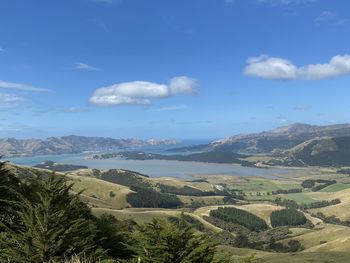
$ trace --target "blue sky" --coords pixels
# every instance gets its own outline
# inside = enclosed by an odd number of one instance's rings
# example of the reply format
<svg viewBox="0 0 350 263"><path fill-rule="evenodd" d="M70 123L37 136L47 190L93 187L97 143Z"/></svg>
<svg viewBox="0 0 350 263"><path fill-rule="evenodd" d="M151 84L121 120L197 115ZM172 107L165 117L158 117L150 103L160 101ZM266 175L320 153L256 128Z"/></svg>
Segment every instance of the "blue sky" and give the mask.
<svg viewBox="0 0 350 263"><path fill-rule="evenodd" d="M58 1L34 0L1 0L0 5L0 137L39 138L72 134L98 136L152 138L217 138L243 132L256 132L296 122L316 124L350 123L350 2L346 0L118 0L62 0Z"/></svg>

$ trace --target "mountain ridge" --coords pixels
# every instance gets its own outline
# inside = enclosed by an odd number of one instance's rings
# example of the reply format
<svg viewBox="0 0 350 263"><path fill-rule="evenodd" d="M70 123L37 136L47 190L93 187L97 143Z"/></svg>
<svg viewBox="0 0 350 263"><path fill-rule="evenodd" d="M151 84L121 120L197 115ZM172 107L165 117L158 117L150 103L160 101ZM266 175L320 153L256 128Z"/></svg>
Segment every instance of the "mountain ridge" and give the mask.
<svg viewBox="0 0 350 263"><path fill-rule="evenodd" d="M86 151L100 151L121 149L160 145L174 145L178 143L178 140L159 139L161 140L151 139L147 140L133 139L117 139L106 137L90 137L74 135L68 135L70 136L55 137L51 137L44 139L26 139L4 138L0 138L0 156L7 157L32 156L37 155L60 154L67 154L80 153Z"/></svg>
<svg viewBox="0 0 350 263"><path fill-rule="evenodd" d="M313 125L301 123L295 123L290 125L279 127L268 131L264 131L257 133L238 134L236 135L230 136L217 140L205 145L199 146L186 147L170 150L187 151L227 151L239 153L256 154L270 154L277 150L286 150L296 146L308 140L318 137L322 137L326 136L335 137L350 136L350 124L320 125Z"/></svg>

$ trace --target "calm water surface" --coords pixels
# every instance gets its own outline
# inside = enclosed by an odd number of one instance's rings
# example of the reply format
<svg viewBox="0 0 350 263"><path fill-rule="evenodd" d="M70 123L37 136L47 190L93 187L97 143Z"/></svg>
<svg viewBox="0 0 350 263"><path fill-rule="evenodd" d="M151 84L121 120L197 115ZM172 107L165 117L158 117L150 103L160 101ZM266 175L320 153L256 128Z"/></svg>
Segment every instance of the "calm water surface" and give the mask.
<svg viewBox="0 0 350 263"><path fill-rule="evenodd" d="M205 163L161 160L129 160L115 159L97 160L87 159L88 154L64 154L60 155L50 155L29 157L9 158L10 161L17 164L31 166L47 160L49 160L60 163L78 165L84 165L90 168L103 169L121 168L135 171L146 174L152 177L169 176L173 177L186 178L196 175L215 175L220 174L242 176L256 176L260 177L273 178L281 174L293 173L293 169L283 168L279 168L261 169L249 167L243 167L238 165Z"/></svg>

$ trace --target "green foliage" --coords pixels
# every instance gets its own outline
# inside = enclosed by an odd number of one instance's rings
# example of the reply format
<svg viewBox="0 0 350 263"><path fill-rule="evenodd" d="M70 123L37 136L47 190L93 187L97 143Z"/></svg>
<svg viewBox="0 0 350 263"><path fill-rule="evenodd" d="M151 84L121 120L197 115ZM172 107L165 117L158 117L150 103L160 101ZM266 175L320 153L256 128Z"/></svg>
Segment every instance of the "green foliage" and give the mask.
<svg viewBox="0 0 350 263"><path fill-rule="evenodd" d="M318 208L329 206L335 205L341 203L341 200L337 198L338 199L328 200L330 201L326 200L320 201L311 203L307 205L305 205L305 209L309 209Z"/></svg>
<svg viewBox="0 0 350 263"><path fill-rule="evenodd" d="M307 188L311 188L313 192L319 191L326 187L336 183L336 180L331 180L319 179L313 180L315 179L307 179L302 182L302 187Z"/></svg>
<svg viewBox="0 0 350 263"><path fill-rule="evenodd" d="M111 258L126 259L133 255L133 251L129 248L128 244L131 240L130 233L133 229L135 225L135 223L131 221L121 221L117 220L113 215L104 214L100 217L95 219L96 223L97 230L96 239L98 245L107 251L107 253Z"/></svg>
<svg viewBox="0 0 350 263"><path fill-rule="evenodd" d="M154 190L146 188L140 187L131 187L129 188L137 193L129 193L126 198L128 203L132 205L134 207L141 207L162 208L177 208L183 205L183 204L177 196L172 194L168 194L160 193Z"/></svg>
<svg viewBox="0 0 350 263"><path fill-rule="evenodd" d="M213 196L217 194L213 191L202 191L198 189L185 185L184 187L180 188L173 186L162 184L160 184L156 185L160 188L161 192L166 193L174 194L178 195L193 196Z"/></svg>
<svg viewBox="0 0 350 263"><path fill-rule="evenodd" d="M122 185L130 187L131 186L142 187L146 188L149 187L149 184L143 180L144 175L126 170L124 170L110 169L110 170L102 172L101 173L97 175L100 179L113 183Z"/></svg>
<svg viewBox="0 0 350 263"><path fill-rule="evenodd" d="M274 251L277 252L286 253L295 252L303 250L303 247L299 241L295 240L290 240L286 245L281 243L276 243L272 241L269 246L269 249Z"/></svg>
<svg viewBox="0 0 350 263"><path fill-rule="evenodd" d="M112 153L97 155L92 156L95 159L107 159L111 158L120 157L127 159L136 160L168 160L187 161L191 161L213 163L234 163L241 164L247 166L252 166L253 164L249 162L241 159L247 158L249 156L236 153L229 151L213 151L197 153L187 154L189 155L166 155L136 151L128 151L126 152Z"/></svg>
<svg viewBox="0 0 350 263"><path fill-rule="evenodd" d="M350 227L350 221L343 221L339 219L339 218L334 215L330 216L327 216L320 212L315 213L317 214L312 214L312 216L316 217L323 220L325 223L332 224L341 225L345 226Z"/></svg>
<svg viewBox="0 0 350 263"><path fill-rule="evenodd" d="M80 201L78 195L71 195L70 192L72 185L67 185L64 178L60 177L52 177L38 183L38 179L34 183L36 190L32 195L26 196L24 194L8 188L10 192L16 193L16 199L9 200L3 200L3 202L14 205L17 209L15 213L16 218L20 223L19 227L7 223L9 222L0 222L5 230L2 234L1 239L2 246L0 256L3 259L13 262L30 262L46 262L62 260L67 256L78 255L86 255L92 258L103 257L103 253L98 248L93 240L96 233L96 228L92 220L89 209Z"/></svg>
<svg viewBox="0 0 350 263"><path fill-rule="evenodd" d="M284 226L295 226L304 225L307 221L305 215L301 212L295 209L283 209L281 210L273 211L270 216L271 224L273 227Z"/></svg>
<svg viewBox="0 0 350 263"><path fill-rule="evenodd" d="M279 189L275 191L272 191L272 195L283 194L299 193L303 192L301 191L303 190L299 188L295 188L293 189ZM268 195L270 194L268 193L267 193Z"/></svg>
<svg viewBox="0 0 350 263"><path fill-rule="evenodd" d="M153 219L152 223L150 223L140 226L133 236L138 241L133 248L136 251L142 262L148 263L149 262L156 263L160 262L165 263L206 263L213 262L213 258L216 250L216 244L211 239L204 235L195 235L191 228L185 222L183 218L177 223L159 219Z"/></svg>
<svg viewBox="0 0 350 263"><path fill-rule="evenodd" d="M211 210L210 212L210 216L218 218L225 221L235 223L243 226L251 230L256 231L266 230L268 227L265 221L262 219L253 214L243 210L231 207L227 207L221 208L221 207L216 210Z"/></svg>
<svg viewBox="0 0 350 263"><path fill-rule="evenodd" d="M298 203L296 201L287 199L283 199L280 197L276 197L276 199L274 201L277 205L284 206L291 209L298 209L299 207Z"/></svg>
<svg viewBox="0 0 350 263"><path fill-rule="evenodd" d="M213 259L217 245L207 235L198 235L193 232L193 226L203 230L203 225L192 217L187 218L183 215L181 219L170 222L155 219L151 224L136 226L132 221L119 221L109 215L103 215L99 218L93 217L90 210L80 199L79 194L72 194L72 184L67 184L65 177L53 175L42 178L35 176L25 180L20 179L5 168L4 164L0 162L0 262L28 263L81 262L113 262L117 260L132 262L181 262L218 262ZM173 196L156 192L162 197L157 199L157 205L169 205L178 204L178 199ZM190 222L192 226L186 224L185 219ZM146 194L138 197L148 198Z"/></svg>
<svg viewBox="0 0 350 263"><path fill-rule="evenodd" d="M341 203L341 200L337 198L337 199L330 200L326 200L314 202L307 204L298 204L296 201L287 199L283 199L279 197L276 197L276 198L274 201L277 205L284 206L287 208L294 209L306 210L309 209L318 208L335 205Z"/></svg>
<svg viewBox="0 0 350 263"><path fill-rule="evenodd" d="M306 179L308 180L304 180L301 185L302 185L303 188L310 188L310 189L315 186L316 181L311 179Z"/></svg>

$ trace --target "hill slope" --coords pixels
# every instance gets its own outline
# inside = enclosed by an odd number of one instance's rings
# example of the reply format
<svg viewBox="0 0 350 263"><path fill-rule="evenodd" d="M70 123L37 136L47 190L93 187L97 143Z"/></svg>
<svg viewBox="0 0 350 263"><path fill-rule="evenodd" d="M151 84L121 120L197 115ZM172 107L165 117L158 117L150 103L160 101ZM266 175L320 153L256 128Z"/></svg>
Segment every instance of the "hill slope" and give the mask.
<svg viewBox="0 0 350 263"><path fill-rule="evenodd" d="M350 136L348 137L319 137L304 142L288 150L282 151L276 155L277 157L267 162L269 164L273 164L293 166L300 166L304 165L317 166L350 166Z"/></svg>
<svg viewBox="0 0 350 263"><path fill-rule="evenodd" d="M281 127L268 131L258 133L246 134L241 134L221 139L206 145L196 146L177 149L180 151L224 151L248 153L271 153L277 150L286 150L296 146L306 141L319 137L337 137L350 136L350 124L344 124L324 126L310 125L297 123L290 125Z"/></svg>

